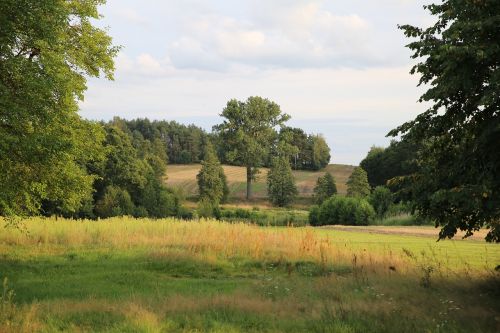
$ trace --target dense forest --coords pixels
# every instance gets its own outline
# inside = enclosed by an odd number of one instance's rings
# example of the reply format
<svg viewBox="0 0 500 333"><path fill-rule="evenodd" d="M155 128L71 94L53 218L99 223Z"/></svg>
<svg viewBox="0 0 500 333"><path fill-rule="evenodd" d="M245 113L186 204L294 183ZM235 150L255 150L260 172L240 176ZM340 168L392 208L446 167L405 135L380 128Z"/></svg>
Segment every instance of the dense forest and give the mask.
<svg viewBox="0 0 500 333"><path fill-rule="evenodd" d="M209 133L193 124L189 125L181 124L175 121L140 119L127 120L116 117L109 123L117 125L133 137L141 137L152 142L156 140L162 141L165 145L169 164L181 164L200 163L204 158L205 145L210 141L215 147L220 161L225 164L240 165L242 164L228 159L226 147L216 133ZM297 151L290 157L290 164L294 170L319 170L325 167L330 162L330 148L322 136L314 134L307 134L301 128L283 127L280 131L277 141L287 140L292 145L297 147ZM271 166L271 159L269 155L265 160L263 166L267 167Z"/></svg>
<svg viewBox="0 0 500 333"><path fill-rule="evenodd" d="M220 138L214 133L209 133L194 125L185 125L172 121L162 121L143 119L126 120L116 117L109 122L91 123L102 137L102 145L98 157L80 164L81 168L94 179L91 193L86 196L78 208L67 207L58 200L44 198L41 202L40 211L44 216L59 215L68 217L89 218L104 218L114 216L129 215L137 217L153 217L157 218L170 216L189 217L190 213L181 207L179 194L164 185L167 163L178 164L201 163L206 157L207 145L214 146L224 163L231 163L227 158ZM295 148L290 165L298 169L320 169L328 164L330 157L330 150L323 137L315 135L307 135L302 129L283 127L276 137L276 142L283 142L286 137ZM270 146L269 155L265 157L263 166L270 166L269 161L272 157L274 148ZM293 136L286 135L291 132Z"/></svg>

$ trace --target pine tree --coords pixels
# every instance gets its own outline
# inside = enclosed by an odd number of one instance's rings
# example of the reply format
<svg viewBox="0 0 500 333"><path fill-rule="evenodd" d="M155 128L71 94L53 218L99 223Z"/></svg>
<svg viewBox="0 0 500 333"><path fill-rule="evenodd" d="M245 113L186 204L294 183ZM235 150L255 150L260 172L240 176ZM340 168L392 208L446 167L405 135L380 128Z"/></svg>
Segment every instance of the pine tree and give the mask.
<svg viewBox="0 0 500 333"><path fill-rule="evenodd" d="M325 200L337 193L336 183L333 176L328 172L323 176L318 178L316 185L314 189L314 199L317 204L321 204Z"/></svg>
<svg viewBox="0 0 500 333"><path fill-rule="evenodd" d="M208 202L215 208L222 202L227 199L228 191L226 180L223 169L217 157L214 149L212 145L208 143L206 146L204 155L205 159L203 160L201 169L197 176L197 178L199 189L199 201Z"/></svg>
<svg viewBox="0 0 500 333"><path fill-rule="evenodd" d="M267 177L268 193L270 199L273 204L281 207L289 205L293 200L297 194L297 189L288 158L281 156L283 157L274 158L272 165Z"/></svg>
<svg viewBox="0 0 500 333"><path fill-rule="evenodd" d="M360 167L356 167L353 171L347 182L347 195L351 197L367 197L370 193L370 185L369 185L366 171Z"/></svg>

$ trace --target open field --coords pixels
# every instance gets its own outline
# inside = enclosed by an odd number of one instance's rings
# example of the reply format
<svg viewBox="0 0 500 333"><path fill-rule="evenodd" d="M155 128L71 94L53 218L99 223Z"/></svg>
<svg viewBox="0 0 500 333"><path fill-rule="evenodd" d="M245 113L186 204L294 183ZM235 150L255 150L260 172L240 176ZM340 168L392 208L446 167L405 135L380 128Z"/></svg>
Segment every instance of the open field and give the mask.
<svg viewBox="0 0 500 333"><path fill-rule="evenodd" d="M415 236L428 237L437 240L440 229L433 226L384 226L354 226L332 225L330 226L323 226L322 229L346 231L350 231L362 233L381 234L399 235L408 236ZM466 239L470 240L484 241L488 231L487 229L482 229L477 231L471 236ZM466 234L459 230L453 239L461 239Z"/></svg>
<svg viewBox="0 0 500 333"><path fill-rule="evenodd" d="M0 227L0 276L8 278L0 304L0 332L68 331L73 332L101 331L112 332L496 332L500 329L500 276L493 268L500 263L500 248L498 244L462 240L437 242L433 238L394 234L380 234L319 228L266 228L243 224L230 224L214 221L184 222L168 219L155 221L120 218L97 221L74 221L37 218L25 222L27 233ZM8 291L11 287L15 294L11 298Z"/></svg>
<svg viewBox="0 0 500 333"><path fill-rule="evenodd" d="M299 196L306 197L311 196L318 177L322 176L328 170L334 177L336 181L338 191L342 194L346 192L346 183L354 167L347 165L330 164L325 169L318 171L306 171L300 170L292 171L296 180L299 193ZM181 188L185 191L188 196L193 196L197 194L197 189L196 176L200 168L200 164L192 164L188 165L169 165L167 169L167 183L169 186ZM243 167L223 165L227 177L230 190L230 197L237 198L243 198L246 193L246 169ZM262 168L260 173L257 177L257 181L253 185L254 196L258 199L267 197L266 180L268 169Z"/></svg>

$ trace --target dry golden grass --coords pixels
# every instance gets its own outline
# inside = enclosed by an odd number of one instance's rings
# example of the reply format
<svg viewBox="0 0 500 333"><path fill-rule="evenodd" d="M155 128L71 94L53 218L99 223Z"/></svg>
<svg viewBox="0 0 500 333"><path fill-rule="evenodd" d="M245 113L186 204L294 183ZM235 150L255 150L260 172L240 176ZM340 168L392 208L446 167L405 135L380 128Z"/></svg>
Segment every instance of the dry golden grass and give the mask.
<svg viewBox="0 0 500 333"><path fill-rule="evenodd" d="M204 260L214 257L218 259L226 259L234 257L242 257L255 260L288 261L307 260L326 264L347 263L352 259L353 249L333 244L326 236L321 236L312 228L266 228L240 223L232 224L207 220L188 223L171 219L158 221L127 218L115 218L99 221L77 221L34 218L24 222L30 233L26 234L2 228L0 232L0 242L12 246L37 246L40 252L52 247L67 246L90 246L105 245L116 249L142 246L163 249L164 254L171 255L179 251L192 257ZM365 254L360 251L359 256L360 261L376 263L389 259L382 255L369 253Z"/></svg>
<svg viewBox="0 0 500 333"><path fill-rule="evenodd" d="M293 172L297 185L300 196L308 197L312 195L314 187L318 178L328 171L333 175L336 180L338 191L342 194L346 193L346 183L354 167L349 165L339 165L334 164L328 165L325 169L318 171L307 171L297 170ZM195 163L190 165L168 165L166 185L183 189L188 196L197 195L197 189L196 176L201 166ZM246 182L246 169L243 167L223 165L223 168L228 180L228 184L231 192L231 196L240 198L245 196ZM254 194L256 198L267 198L266 183L268 168L262 168L254 184Z"/></svg>
<svg viewBox="0 0 500 333"><path fill-rule="evenodd" d="M23 222L28 233L6 228L0 219L0 257L12 276L13 285L24 301L18 304L6 302L9 315L0 313L0 332L66 331L71 332L101 331L166 332L256 332L248 327L256 323L270 332L306 331L323 332L329 328L356 327L369 328L376 324L381 332L390 324L393 332L407 331L412 327L431 328L449 318L440 314L459 305L461 309L459 321L452 328L468 325L462 331L494 331L495 302L493 294L478 299L477 293L488 293L496 287L480 287L482 283L495 275L493 268L500 259L500 249L497 245L472 241L434 242L424 237L360 233L318 228L266 228L245 224L232 224L209 220L184 222L173 219L153 220L123 217L98 221L33 218ZM421 286L428 267L432 267L432 288ZM474 263L462 261L464 255ZM84 280L78 279L79 273L84 274ZM102 291L109 289L115 290L110 294ZM363 330L346 329L347 332Z"/></svg>
<svg viewBox="0 0 500 333"><path fill-rule="evenodd" d="M31 251L38 252L63 250L68 246L104 246L119 249L126 249L134 247L148 247L162 250L152 251L152 255L181 255L205 261L209 260L228 259L236 257L260 261L275 261L279 262L310 261L323 265L332 265L351 264L354 259L360 265L385 270L390 266L395 266L400 271L404 271L414 264L415 259L383 242L395 241L397 246L406 246L394 235L388 239L373 243L373 237L363 241L362 234L350 240L337 232L312 227L294 228L266 228L240 223L227 223L210 220L205 220L186 222L173 219L153 220L122 217L103 220L98 222L86 220L79 221L48 218L33 218L23 222L29 233L24 233L2 227L0 222L0 251L4 251L13 246L34 247ZM457 241L458 243L445 243L446 248L441 249L437 243L433 249L426 242L419 244L418 238L408 239L408 249L416 252L429 246L428 250L434 261L443 261L440 265L453 269L474 266L485 266L484 262L468 263L464 266L456 263L464 261L460 255L466 254L469 248L478 253L478 257L470 256L473 260L490 260L489 266L500 259L500 249L494 244L487 245L475 244L465 247L467 241ZM438 253L442 256L441 250L445 251L446 259L432 253ZM453 252L447 252L451 248Z"/></svg>

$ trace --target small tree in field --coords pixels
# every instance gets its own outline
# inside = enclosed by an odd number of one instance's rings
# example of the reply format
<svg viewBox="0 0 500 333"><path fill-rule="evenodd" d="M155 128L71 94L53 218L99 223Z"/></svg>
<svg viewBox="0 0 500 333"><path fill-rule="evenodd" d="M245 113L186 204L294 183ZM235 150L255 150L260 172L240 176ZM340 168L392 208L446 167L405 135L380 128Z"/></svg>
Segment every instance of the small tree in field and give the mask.
<svg viewBox="0 0 500 333"><path fill-rule="evenodd" d="M197 176L197 178L199 189L199 198L200 202L209 203L215 208L228 197L228 189L223 169L217 157L214 149L211 144L207 144L205 152L205 159L201 162L202 166Z"/></svg>
<svg viewBox="0 0 500 333"><path fill-rule="evenodd" d="M317 204L321 204L325 200L337 193L336 183L333 176L328 172L323 176L318 178L316 185L314 189L314 199Z"/></svg>
<svg viewBox="0 0 500 333"><path fill-rule="evenodd" d="M297 190L291 167L287 157L281 156L282 157L274 158L272 166L267 176L268 194L271 201L274 205L282 207L290 204L297 194Z"/></svg>
<svg viewBox="0 0 500 333"><path fill-rule="evenodd" d="M383 218L393 203L393 196L391 192L387 187L383 186L377 186L374 190L369 199L370 204L372 205L379 218Z"/></svg>
<svg viewBox="0 0 500 333"><path fill-rule="evenodd" d="M360 167L356 167L353 171L347 182L347 195L351 197L367 197L370 193L370 186L368 182L367 173Z"/></svg>

